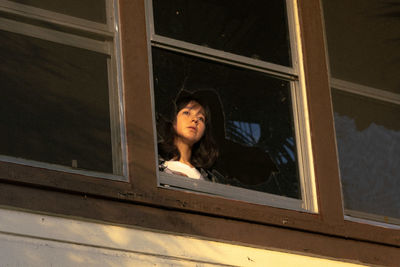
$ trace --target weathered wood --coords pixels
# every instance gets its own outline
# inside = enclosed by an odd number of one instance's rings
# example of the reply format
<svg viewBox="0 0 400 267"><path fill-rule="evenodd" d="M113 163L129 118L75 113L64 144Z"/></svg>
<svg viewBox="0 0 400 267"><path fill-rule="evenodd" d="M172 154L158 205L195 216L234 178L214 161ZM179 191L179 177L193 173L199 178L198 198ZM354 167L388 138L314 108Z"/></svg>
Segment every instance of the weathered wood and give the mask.
<svg viewBox="0 0 400 267"><path fill-rule="evenodd" d="M113 201L82 195L74 195L61 192L50 191L12 185L3 184L0 188L0 206L13 206L32 211L55 214L62 216L83 218L102 222L143 227L155 230L200 237L215 240L259 246L265 248L271 248L290 252L311 254L329 258L353 260L371 264L395 266L400 260L399 248L370 242L365 242L322 234L318 234L281 227L277 227L229 219L190 213L172 210Z"/></svg>

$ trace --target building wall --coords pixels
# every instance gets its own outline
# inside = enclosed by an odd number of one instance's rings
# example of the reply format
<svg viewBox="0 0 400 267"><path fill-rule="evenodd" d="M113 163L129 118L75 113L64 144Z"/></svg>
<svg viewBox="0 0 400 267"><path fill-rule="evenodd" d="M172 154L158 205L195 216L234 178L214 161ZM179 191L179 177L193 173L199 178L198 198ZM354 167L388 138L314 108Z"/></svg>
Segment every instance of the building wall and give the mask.
<svg viewBox="0 0 400 267"><path fill-rule="evenodd" d="M1 266L310 266L364 266L364 265L336 259L321 258L315 255L296 254L285 251L257 248L249 246L210 240L141 228L121 226L46 215L6 209L0 209L0 252Z"/></svg>

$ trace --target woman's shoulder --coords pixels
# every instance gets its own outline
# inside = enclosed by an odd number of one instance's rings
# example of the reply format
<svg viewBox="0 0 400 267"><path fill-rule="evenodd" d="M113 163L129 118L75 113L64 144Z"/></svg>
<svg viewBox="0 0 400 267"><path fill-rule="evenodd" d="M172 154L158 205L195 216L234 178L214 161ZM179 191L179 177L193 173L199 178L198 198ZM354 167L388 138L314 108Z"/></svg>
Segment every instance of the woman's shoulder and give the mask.
<svg viewBox="0 0 400 267"><path fill-rule="evenodd" d="M213 169L198 168L199 171L204 179L211 182L222 183L225 179L225 177L220 173L217 170Z"/></svg>
<svg viewBox="0 0 400 267"><path fill-rule="evenodd" d="M158 155L158 161L159 171L164 171L166 168L166 161L162 156Z"/></svg>
<svg viewBox="0 0 400 267"><path fill-rule="evenodd" d="M221 183L225 183L225 177L215 169L208 169L199 167L195 168L197 169L203 179L207 181ZM159 171L164 172L168 172L168 163L167 165L168 160L164 159L160 154L158 157L158 159Z"/></svg>

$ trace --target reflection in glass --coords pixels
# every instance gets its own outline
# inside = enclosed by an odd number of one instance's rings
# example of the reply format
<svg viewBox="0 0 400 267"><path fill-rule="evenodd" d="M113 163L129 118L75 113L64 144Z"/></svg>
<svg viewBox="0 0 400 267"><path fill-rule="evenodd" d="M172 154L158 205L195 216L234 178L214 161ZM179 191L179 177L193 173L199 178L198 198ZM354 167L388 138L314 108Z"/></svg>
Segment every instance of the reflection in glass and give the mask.
<svg viewBox="0 0 400 267"><path fill-rule="evenodd" d="M8 32L0 31L0 81L1 87L0 110L0 154L20 158L62 165L82 169L113 173L112 162L108 84L107 56L86 50L67 46Z"/></svg>
<svg viewBox="0 0 400 267"><path fill-rule="evenodd" d="M222 106L219 112L211 114L214 134L220 149L220 156L214 167L224 178L223 183L260 191L296 198L301 198L297 164L296 146L294 136L290 91L290 82L271 77L264 74L175 53L158 48L153 48L152 53L153 59L154 89L159 142L164 137L159 126L167 115L173 112L173 104L178 93L182 89L194 92L203 89L211 89L218 93Z"/></svg>
<svg viewBox="0 0 400 267"><path fill-rule="evenodd" d="M106 7L105 0L48 0L10 0L18 3L27 5L63 14L89 20L100 23L106 23Z"/></svg>
<svg viewBox="0 0 400 267"><path fill-rule="evenodd" d="M345 208L362 212L396 218L400 218L400 119L400 106L344 92L333 90L333 101L335 113L335 123L340 165L341 178Z"/></svg>
<svg viewBox="0 0 400 267"><path fill-rule="evenodd" d="M272 1L251 0L239 1L217 0L153 0L154 23L156 34L191 43L253 58L291 67L290 48L286 8L284 0Z"/></svg>
<svg viewBox="0 0 400 267"><path fill-rule="evenodd" d="M399 73L400 65L400 2L387 0L386 1L378 0L354 0L350 1L346 0L323 0L326 34L329 53L329 58L331 73L334 78L394 93L400 94L400 77Z"/></svg>
<svg viewBox="0 0 400 267"><path fill-rule="evenodd" d="M229 134L228 135L230 140L247 145L252 146L257 144L261 136L261 131L260 124L240 121L227 121L226 124L226 129Z"/></svg>

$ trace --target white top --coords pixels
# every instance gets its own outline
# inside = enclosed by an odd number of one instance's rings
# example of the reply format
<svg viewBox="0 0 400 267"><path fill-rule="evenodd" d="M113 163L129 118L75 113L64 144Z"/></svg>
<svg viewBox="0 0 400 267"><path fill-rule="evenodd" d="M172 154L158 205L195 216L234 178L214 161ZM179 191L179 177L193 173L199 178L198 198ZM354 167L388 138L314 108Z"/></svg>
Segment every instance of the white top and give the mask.
<svg viewBox="0 0 400 267"><path fill-rule="evenodd" d="M192 167L189 166L179 161L168 161L164 162L164 166L165 166L169 172L170 170L172 174L175 174L190 177L188 178L199 179L203 179L203 178L200 173L196 168Z"/></svg>

